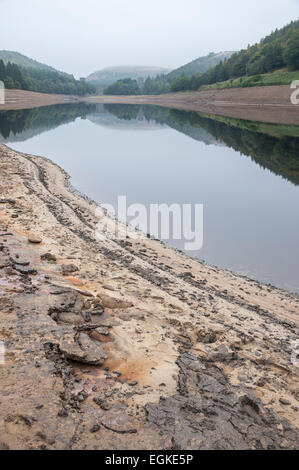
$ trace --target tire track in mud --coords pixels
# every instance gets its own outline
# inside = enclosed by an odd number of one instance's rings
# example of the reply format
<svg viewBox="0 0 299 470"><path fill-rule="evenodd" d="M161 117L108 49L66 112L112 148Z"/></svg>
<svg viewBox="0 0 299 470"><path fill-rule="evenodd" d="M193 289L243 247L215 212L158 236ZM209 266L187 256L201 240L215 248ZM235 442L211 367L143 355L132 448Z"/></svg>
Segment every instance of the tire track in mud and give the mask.
<svg viewBox="0 0 299 470"><path fill-rule="evenodd" d="M64 193L64 188L70 191L67 181L67 174L63 172L64 180L55 181L46 161L40 157L32 157L11 152L9 156L18 167L18 173L27 189L32 195L30 205L41 202L41 218L48 211L53 217L54 227L57 221L66 240L71 239L83 249L88 245L92 248L85 260L97 252L113 262L111 268L121 266L144 279L180 300L181 293L171 291L185 288L185 310L193 311L198 302L200 312L189 318L187 312L182 319L179 312L167 332L176 345L178 373L176 378L177 394L172 388L153 402L147 397L144 407L147 414L138 431L135 442L140 442L144 431L146 436L161 435L161 447L177 449L184 448L264 448L279 448L281 441L289 448L297 447L295 425L282 415L278 403L280 398L289 398L295 405L293 388L295 381L295 371L282 369L289 359L288 344L290 325L277 319L266 311L235 298L224 291L219 291L183 273L174 272L169 268L157 264L160 260L149 259L118 241L107 239L106 246L99 245L95 239L93 223L91 219L93 207L82 204L71 197L71 193ZM84 442L87 426L91 429L88 413L82 415L83 421L76 422L67 440L66 447L75 448ZM99 423L102 435L107 432L116 433L118 441L122 438L123 430L114 426L112 418ZM259 324L258 317L268 315L271 322L282 326L277 329L278 335L272 334L276 330L264 328L263 321ZM238 321L234 320L229 303L240 306ZM261 395L258 391L268 393L272 388L275 401ZM243 317L243 308L254 313L248 316L247 327ZM255 357L255 353L260 347L265 355L270 350L270 356ZM266 388L258 390L257 379L266 381ZM64 390L67 395L68 376L65 376ZM208 322L204 317L204 308L211 317ZM189 302L195 293L197 297L189 308ZM252 336L250 331L252 318L257 322L252 327ZM236 374L246 376L236 382ZM133 427L127 425L125 432L130 433ZM167 312L164 320L170 322Z"/></svg>
<svg viewBox="0 0 299 470"><path fill-rule="evenodd" d="M37 173L33 176L42 186L47 193L47 197L41 192L37 192L32 183L24 182L28 189L33 192L44 202L51 213L61 225L65 227L84 241L89 243L95 252L100 252L103 256L116 262L134 274L141 277L170 295L179 299L180 295L170 289L169 285L179 281L181 286L196 289L196 293L192 292L193 295L200 295L205 294L211 302L216 299L210 297L215 296L223 300L256 313L261 316L279 325L283 325L292 332L296 324L281 320L259 306L248 303L211 286L205 286L204 283L197 281L188 276L184 276L180 274L172 272L171 268L157 266L153 260L146 259L140 254L126 246L122 240L117 240L109 239L109 242L115 245L118 251L101 246L95 241L95 235L87 235L86 230L74 226L70 220L66 221L64 213L63 206L67 207L85 228L94 234L96 221L93 225L87 222L79 207L69 202L67 198L51 192L50 186L47 181L47 170L34 160L40 159L58 168L64 176L64 185L67 190L74 193L79 197L91 203L88 199L71 188L69 181L70 177L62 168L55 164L50 160L43 157L33 157L27 154L19 154L33 165ZM150 267L145 268L140 265L131 264L133 260L147 264ZM61 211L57 211L57 203L61 204ZM192 308L199 308L198 304L189 307ZM187 255L180 253L180 255L189 259ZM50 196L52 202L48 201ZM120 250L126 253L119 253ZM157 240L157 243L163 243ZM192 294L188 291L188 295Z"/></svg>

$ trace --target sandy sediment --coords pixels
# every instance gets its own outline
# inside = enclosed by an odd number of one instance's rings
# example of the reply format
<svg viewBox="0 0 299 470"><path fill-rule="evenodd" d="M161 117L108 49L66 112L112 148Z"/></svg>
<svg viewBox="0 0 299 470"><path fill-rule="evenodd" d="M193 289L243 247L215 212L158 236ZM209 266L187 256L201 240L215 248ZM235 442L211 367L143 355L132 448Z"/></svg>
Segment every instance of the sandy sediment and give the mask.
<svg viewBox="0 0 299 470"><path fill-rule="evenodd" d="M298 449L298 361L296 357L299 301L297 296L192 260L152 239L134 239L114 240L104 235L99 241L95 231L99 218L96 205L70 190L67 175L48 159L19 153L0 145L0 339L5 346L5 359L0 367L0 449Z"/></svg>
<svg viewBox="0 0 299 470"><path fill-rule="evenodd" d="M5 103L0 105L0 110L8 110L29 109L37 107L59 104L64 103L74 102L78 101L78 97L67 95L61 95L41 93L34 92L22 90L14 90L7 89L5 92Z"/></svg>

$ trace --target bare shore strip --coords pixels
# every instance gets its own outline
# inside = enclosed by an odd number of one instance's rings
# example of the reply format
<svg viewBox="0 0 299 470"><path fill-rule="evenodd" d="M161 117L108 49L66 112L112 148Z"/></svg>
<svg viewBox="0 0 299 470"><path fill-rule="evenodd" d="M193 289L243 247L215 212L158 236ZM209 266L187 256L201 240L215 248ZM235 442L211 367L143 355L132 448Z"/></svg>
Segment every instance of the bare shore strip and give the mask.
<svg viewBox="0 0 299 470"><path fill-rule="evenodd" d="M166 107L199 112L215 115L262 122L299 125L299 105L291 104L291 95L294 91L288 86L267 86L263 87L241 88L219 90L213 90L194 92L175 93L162 95L124 96L92 96L83 98L59 95L49 95L18 90L6 90L6 103L0 106L0 110L24 109L62 103L82 101L89 103L151 104Z"/></svg>
<svg viewBox="0 0 299 470"><path fill-rule="evenodd" d="M49 160L40 157L18 153L1 144L0 154L0 339L5 345L5 361L0 367L0 449L298 449L298 365L294 343L298 337L298 296L192 260L152 239L115 241L105 238L100 242L95 238L96 206L70 190L67 175Z"/></svg>

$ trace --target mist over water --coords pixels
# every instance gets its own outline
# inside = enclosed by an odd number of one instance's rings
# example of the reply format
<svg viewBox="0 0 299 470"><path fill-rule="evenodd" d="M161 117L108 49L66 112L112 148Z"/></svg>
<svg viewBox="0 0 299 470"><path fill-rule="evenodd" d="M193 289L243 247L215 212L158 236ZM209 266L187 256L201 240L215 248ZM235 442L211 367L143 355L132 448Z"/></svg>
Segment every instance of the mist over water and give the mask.
<svg viewBox="0 0 299 470"><path fill-rule="evenodd" d="M77 104L56 106L31 110L0 113L0 128L1 140L16 150L48 157L65 169L70 174L72 186L99 203L109 203L116 206L118 195L127 195L127 204L142 203L148 207L153 203L204 204L204 242L202 250L186 253L206 262L299 293L299 187L299 177L298 138L277 136L275 128L271 135L255 131L253 122L242 128L190 113L148 106L122 105L89 106ZM180 249L184 249L184 240L170 240L166 243Z"/></svg>

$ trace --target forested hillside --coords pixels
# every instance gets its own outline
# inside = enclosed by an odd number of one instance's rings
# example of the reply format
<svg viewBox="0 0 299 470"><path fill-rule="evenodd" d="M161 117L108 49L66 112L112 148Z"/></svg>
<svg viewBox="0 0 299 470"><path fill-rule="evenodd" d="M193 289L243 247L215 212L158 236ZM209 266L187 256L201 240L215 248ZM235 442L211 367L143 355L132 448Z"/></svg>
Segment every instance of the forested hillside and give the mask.
<svg viewBox="0 0 299 470"><path fill-rule="evenodd" d="M197 58L193 61L182 66L168 73L162 73L163 69L158 72L158 68L154 68L156 73L149 73L150 69L145 67L140 70L143 74L143 79L141 79L141 75L137 77L135 68L127 68L123 67L106 69L112 72L115 70L119 73L120 69L122 72L122 81L125 73L127 73L126 78L136 79L140 89L139 92L145 94L159 94L166 93L170 91L172 81L177 77L180 77L182 73L189 75L200 72L204 72L225 58L230 57L233 52L221 52L219 53L211 53L206 56ZM109 93L106 88L103 94L118 94L116 90L119 88L119 81L114 80L112 84L109 88ZM96 76L99 81L97 74L94 74L86 79L92 83L100 83L98 82L92 82L91 77ZM114 74L110 73L109 76L110 81ZM104 78L104 70L102 73L102 81ZM133 76L132 70L135 72ZM129 93L121 93L125 95Z"/></svg>
<svg viewBox="0 0 299 470"><path fill-rule="evenodd" d="M110 85L104 89L104 94L107 95L136 95L141 94L141 91L138 85L137 81L130 78L125 78L127 79L122 79L117 81L113 84Z"/></svg>
<svg viewBox="0 0 299 470"><path fill-rule="evenodd" d="M114 83L118 80L121 80L126 78L130 78L137 81L139 84L143 83L148 76L155 77L159 74L165 74L169 72L169 69L160 67L144 66L117 66L113 67L107 67L91 74L86 78L87 82L96 86L105 87L110 85Z"/></svg>
<svg viewBox="0 0 299 470"><path fill-rule="evenodd" d="M15 51L0 50L0 60L3 60L4 64L6 64L9 62L13 63L21 67L25 67L34 68L44 70L58 71L56 69L52 67L37 61ZM59 72L62 73L64 72Z"/></svg>
<svg viewBox="0 0 299 470"><path fill-rule="evenodd" d="M168 81L172 81L173 79L182 75L182 73L187 76L191 76L200 73L204 73L212 67L216 65L222 61L229 58L233 55L234 51L227 51L223 52L215 53L212 52L206 56L200 57L174 70L167 74Z"/></svg>
<svg viewBox="0 0 299 470"><path fill-rule="evenodd" d="M261 75L273 72L273 71L286 68L291 71L295 70L299 70L299 20L292 22L283 28L275 31L258 43L239 52L232 55L232 57L223 61L203 74L198 74L188 77L183 75L172 82L171 87L171 91L189 90L198 90L201 86L213 84L242 77L244 80L240 82L239 86L249 86L258 84Z"/></svg>
<svg viewBox="0 0 299 470"><path fill-rule="evenodd" d="M156 77L147 77L147 78L144 84L142 92L145 94L155 94L168 93L171 89L173 81L182 76L191 76L198 73L204 73L212 67L217 64L220 62L220 61L232 56L233 52L222 52L218 53L211 53L206 56L200 57L172 71L167 74L160 74Z"/></svg>
<svg viewBox="0 0 299 470"><path fill-rule="evenodd" d="M54 70L41 69L37 68L21 67L13 63L9 62L6 65L0 58L0 80L4 82L6 88L11 89L20 89L38 92L62 94L69 94L82 95L94 93L96 89L91 85L87 84L84 79L77 80L71 75L64 74Z"/></svg>

